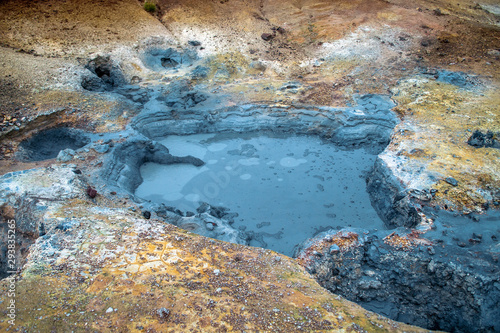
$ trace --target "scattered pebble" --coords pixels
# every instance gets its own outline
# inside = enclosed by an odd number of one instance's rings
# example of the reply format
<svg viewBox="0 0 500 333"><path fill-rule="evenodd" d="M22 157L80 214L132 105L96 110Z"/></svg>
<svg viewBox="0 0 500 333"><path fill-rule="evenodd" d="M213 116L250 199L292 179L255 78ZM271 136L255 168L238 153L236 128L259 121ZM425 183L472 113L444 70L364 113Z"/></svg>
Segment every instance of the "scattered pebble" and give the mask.
<svg viewBox="0 0 500 333"><path fill-rule="evenodd" d="M170 310L167 309L163 307L156 311L157 316L161 319L165 320L166 319L170 316Z"/></svg>
<svg viewBox="0 0 500 333"><path fill-rule="evenodd" d="M335 253L340 251L340 247L336 244L333 244L330 248L330 250L329 248L330 253Z"/></svg>
<svg viewBox="0 0 500 333"><path fill-rule="evenodd" d="M445 179L445 183L446 182L451 185L454 186L458 186L458 181L452 177L448 177Z"/></svg>
<svg viewBox="0 0 500 333"><path fill-rule="evenodd" d="M86 191L87 195L91 198L95 198L97 195L97 191L93 188L90 186L89 185Z"/></svg>

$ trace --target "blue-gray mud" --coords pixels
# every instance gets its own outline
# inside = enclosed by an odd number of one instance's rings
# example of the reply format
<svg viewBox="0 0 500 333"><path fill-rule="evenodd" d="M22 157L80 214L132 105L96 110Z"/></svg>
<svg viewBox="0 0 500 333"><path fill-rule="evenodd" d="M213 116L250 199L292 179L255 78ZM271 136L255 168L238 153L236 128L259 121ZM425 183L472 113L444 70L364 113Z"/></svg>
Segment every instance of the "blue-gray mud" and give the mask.
<svg viewBox="0 0 500 333"><path fill-rule="evenodd" d="M140 168L144 181L136 190L136 196L194 213L203 201L213 206L222 206L238 214L232 220L232 227L245 232L250 245L268 248L292 257L294 246L321 231L333 228L358 227L369 229L384 229L384 224L370 204L370 199L366 190L365 175L373 165L376 156L362 149L352 150L343 150L317 137L266 133L248 133L244 134L208 134L184 136L171 136L159 141L174 155L191 155L204 161L205 165L199 167L184 164L166 165L147 163Z"/></svg>
<svg viewBox="0 0 500 333"><path fill-rule="evenodd" d="M102 175L109 187L127 193L141 203L143 209L153 212L159 217L182 228L210 237L232 242L268 247L274 240L279 240L283 248L275 247L278 251L291 254L293 246L325 228L363 224L368 225L376 221L379 228L382 224L370 205L361 173L368 171L376 156L389 143L392 130L399 120L391 110L394 104L388 96L374 95L355 96L356 105L342 108L302 106L275 106L251 104L217 108L219 101L208 95L201 99L174 99L178 96L187 96L185 87L181 85L178 92L175 87L166 95L156 91L156 97L144 105L144 110L132 122L131 129L135 131L126 141L117 145L105 164ZM238 140L250 140L251 133L266 132L275 139L260 137L257 141L283 141L287 137L306 136L331 153L325 156L323 171L319 173L309 169L315 161L322 158L317 148L306 147L305 143L295 151L290 151L278 159L271 154L264 157L264 151L256 152L267 160L257 161L267 168L256 172L242 169L252 168L253 158L252 148L237 144ZM212 162L222 158L215 156L201 159L205 165L200 169L192 165L198 150L209 151L209 146L193 149L187 145L173 146L171 142L165 146L158 143L167 136L209 134L207 138L216 135L215 141L225 138L236 140L235 146L226 151L241 170L241 174L234 176L235 165L216 164ZM295 175L310 175L310 183L295 181L296 190L288 185L294 181L289 181L270 196L275 198L282 197L281 205L274 205L273 209L263 212L261 194L264 190L258 186L270 179L279 183L277 174L281 172L283 180L292 173L292 169L271 172L275 166L264 163L273 162L283 168L294 168ZM152 168L145 162L154 162L165 165L177 164L183 159L191 165L168 166L168 173L179 169L183 170L161 186L163 193L151 189L151 185L158 182L148 172L141 174L140 168ZM321 195L319 199L310 198L318 207L314 213L304 216L287 210L296 206L293 201L302 200L288 196L294 192L301 196L313 194ZM217 174L223 172L233 171L232 180L236 187L244 185L240 194L247 195L237 198L228 191L225 199L213 200L226 182L229 173L222 177ZM334 209L338 197L365 196L362 200L349 199L351 214L345 214L341 203ZM187 183L201 170L211 170L215 175L209 183L197 179L191 184ZM354 156L351 172L335 159L334 151L341 156ZM288 232L292 239L286 239L282 228L288 229L283 219L295 215L293 229L300 230L294 233ZM296 234L319 216L326 222L318 221L301 238ZM329 177L336 178L335 185L321 184ZM182 207L183 202L173 202L181 197L190 202L188 207ZM149 180L136 194L136 189L143 181L143 175ZM260 216L250 216L250 210L260 210ZM329 187L338 189L330 191L331 197L325 197ZM210 206L196 207L200 202L207 202ZM356 207L365 207L367 213L361 213ZM277 146L274 151L281 154L283 149ZM296 223L301 218L304 222L300 228ZM192 91L190 96L197 96L196 91ZM240 220L233 218L240 213ZM308 165L301 160L312 161ZM352 184L339 184L346 181ZM160 169L167 166L155 166ZM316 168L321 168L319 161ZM265 149L257 144L260 150Z"/></svg>

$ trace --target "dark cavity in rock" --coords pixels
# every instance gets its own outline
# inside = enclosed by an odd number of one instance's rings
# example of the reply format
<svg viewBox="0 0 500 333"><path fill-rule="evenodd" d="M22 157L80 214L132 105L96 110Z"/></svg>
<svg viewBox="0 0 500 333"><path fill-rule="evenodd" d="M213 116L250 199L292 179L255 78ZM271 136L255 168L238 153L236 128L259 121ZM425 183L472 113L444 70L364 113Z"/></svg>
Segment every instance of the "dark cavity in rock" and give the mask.
<svg viewBox="0 0 500 333"><path fill-rule="evenodd" d="M61 150L67 149L67 148L75 150L84 146L90 142L90 139L85 135L83 131L65 127L46 130L38 133L20 143L19 148L16 154L17 159L24 161L40 161L55 158Z"/></svg>
<svg viewBox="0 0 500 333"><path fill-rule="evenodd" d="M500 274L497 232L498 212L492 213L479 223L471 224L467 217L455 217L445 212L440 212L435 217L435 229L422 236L422 244L407 248L387 244L386 236L389 231L381 231L371 235L362 230L357 233L358 245L341 250L328 236L331 231L317 237L321 240L329 241L333 244L321 252L321 256L309 255L312 260L307 268L323 287L361 305L367 309L386 316L392 319L431 329L455 332L500 332ZM402 237L409 234L409 229L398 228L395 232ZM450 231L445 236L443 230ZM432 213L426 210L427 215Z"/></svg>
<svg viewBox="0 0 500 333"><path fill-rule="evenodd" d="M126 81L121 71L118 66L114 65L109 56L97 56L97 57L89 61L85 67L92 73L83 76L81 84L84 89L91 91L109 91L116 87L120 86L126 83Z"/></svg>

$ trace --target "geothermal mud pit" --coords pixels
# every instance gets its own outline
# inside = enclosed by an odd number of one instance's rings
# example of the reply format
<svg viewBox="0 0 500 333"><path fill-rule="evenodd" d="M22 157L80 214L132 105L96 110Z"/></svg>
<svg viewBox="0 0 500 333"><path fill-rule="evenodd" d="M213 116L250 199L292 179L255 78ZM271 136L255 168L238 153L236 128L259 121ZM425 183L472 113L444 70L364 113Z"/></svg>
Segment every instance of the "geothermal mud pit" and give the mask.
<svg viewBox="0 0 500 333"><path fill-rule="evenodd" d="M390 318L434 329L468 331L478 327L485 332L498 330L499 269L498 264L498 214L462 217L443 214L425 206L436 192L404 188L381 157L399 120L391 110L395 105L387 95L353 95L353 103L343 107L291 106L256 104L244 104L227 107L219 106L219 99L180 83L165 91L161 87L146 89L130 86L116 92L141 103L142 110L131 122L131 126L121 132L92 135L68 128L57 128L44 131L21 143L16 157L20 160L34 161L57 157L60 162L67 162L59 152L75 149L78 156L83 156L91 150L105 155L93 181L118 199L126 197L134 200L145 219L155 218L201 235L230 242L267 248L296 258L323 287ZM28 209L28 244L20 246L19 258L24 257L31 242L46 232L39 216L43 209ZM19 203L19 207L45 207L36 200L45 200L45 195ZM62 221L51 230L70 231L74 222ZM81 178L81 170L67 171ZM49 200L60 200L57 192ZM41 237L48 242L51 235Z"/></svg>
<svg viewBox="0 0 500 333"><path fill-rule="evenodd" d="M493 1L310 1L154 1L158 11L148 14L137 0L101 2L85 1L0 1L1 44L0 51L0 170L0 239L7 244L6 220L16 220L17 328L0 319L0 331L107 331L229 331L420 331L382 317L451 332L500 332L500 236L498 208L500 204L499 95L500 70L499 7ZM8 271L9 249L0 245L0 271ZM10 298L4 279L1 300L3 314Z"/></svg>
<svg viewBox="0 0 500 333"><path fill-rule="evenodd" d="M352 227L370 229L383 229L384 225L371 205L366 189L365 176L374 163L376 156L362 149L352 150L343 150L315 136L292 136L284 134L258 133L243 134L205 134L185 136L170 136L158 141L169 149L170 153L178 156L191 155L204 161L206 165L199 167L184 164L166 165L147 163L140 168L144 182L137 188L136 195L145 199L175 207L186 212L195 212L201 203L227 208L236 215L232 219L232 227L246 234L250 245L267 248L291 256L296 245L322 231L333 228ZM207 228L215 228L208 223Z"/></svg>
<svg viewBox="0 0 500 333"><path fill-rule="evenodd" d="M135 199L146 219L154 215L183 229L205 236L230 242L268 248L294 257L326 288L362 305L368 309L397 320L435 329L469 331L473 327L494 331L497 327L498 263L496 214L482 218L481 226L465 228L455 227L456 217L442 215L425 206L436 192L403 188L379 154L387 147L398 120L392 110L395 105L388 96L371 94L353 96L354 103L345 107L284 107L279 105L245 104L222 108L209 94L183 107L187 87L183 86L179 90L157 91L131 123L131 129L122 135L128 137L116 146L108 156L101 175L109 188ZM197 90L187 91L191 96L204 94Z"/></svg>

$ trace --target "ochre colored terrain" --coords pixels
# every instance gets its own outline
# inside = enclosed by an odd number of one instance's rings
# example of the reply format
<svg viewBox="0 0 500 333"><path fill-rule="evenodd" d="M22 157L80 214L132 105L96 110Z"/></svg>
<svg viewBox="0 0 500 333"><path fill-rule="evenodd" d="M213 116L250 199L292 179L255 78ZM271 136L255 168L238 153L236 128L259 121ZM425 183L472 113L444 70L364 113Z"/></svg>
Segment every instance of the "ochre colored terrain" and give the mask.
<svg viewBox="0 0 500 333"><path fill-rule="evenodd" d="M461 212L481 212L500 196L500 150L493 148L473 148L466 143L474 130L500 132L500 7L495 0L470 1L340 0L313 1L156 0L157 12L148 14L138 0L13 1L0 1L0 173L50 166L58 161L22 162L13 159L18 143L42 129L65 125L96 132L121 131L139 110L136 105L116 97L83 90L80 83L84 65L98 54L114 54L129 79L135 75L147 82L158 83L162 78L144 66L134 52L157 37L185 46L190 39L202 42L201 54L210 72L206 77L190 81L190 85L203 85L206 90L221 96L221 105L228 106L246 103L345 106L352 102L353 94L390 94L401 122L395 129L391 143L381 156L402 184L409 188L438 190L432 205ZM16 326L27 331L172 332L223 332L228 331L271 332L320 331L417 332L423 330L385 319L322 289L296 260L265 250L229 244L191 234L156 220L147 220L125 208L133 202L105 194L92 201L84 195L85 185L72 185L78 195L63 202L49 200L45 219L55 224L65 218L80 221L70 232L56 260L47 256L46 249L36 248L27 258L29 264L16 275ZM461 88L425 73L438 69L467 73L475 83L469 88ZM61 176L51 170L46 184L35 184L40 175L19 177L25 189L50 187ZM90 150L84 162L74 162L88 176L102 165L101 156ZM296 93L279 89L288 82L301 83ZM3 279L1 301L6 305L8 282ZM448 176L459 181L456 187L444 181ZM6 331L10 324L2 317L0 327ZM270 41L262 40L263 32L274 35Z"/></svg>

